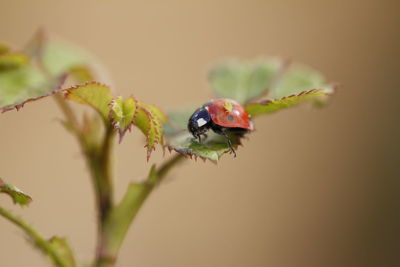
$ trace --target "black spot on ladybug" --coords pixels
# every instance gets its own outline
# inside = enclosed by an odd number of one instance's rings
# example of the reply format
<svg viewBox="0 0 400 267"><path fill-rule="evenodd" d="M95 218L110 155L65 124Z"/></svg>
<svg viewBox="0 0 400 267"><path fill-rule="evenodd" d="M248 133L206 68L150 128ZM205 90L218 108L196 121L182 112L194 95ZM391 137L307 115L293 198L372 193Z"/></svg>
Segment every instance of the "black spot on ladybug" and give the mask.
<svg viewBox="0 0 400 267"><path fill-rule="evenodd" d="M228 115L227 117L229 121L233 121L234 119L235 118L231 115Z"/></svg>

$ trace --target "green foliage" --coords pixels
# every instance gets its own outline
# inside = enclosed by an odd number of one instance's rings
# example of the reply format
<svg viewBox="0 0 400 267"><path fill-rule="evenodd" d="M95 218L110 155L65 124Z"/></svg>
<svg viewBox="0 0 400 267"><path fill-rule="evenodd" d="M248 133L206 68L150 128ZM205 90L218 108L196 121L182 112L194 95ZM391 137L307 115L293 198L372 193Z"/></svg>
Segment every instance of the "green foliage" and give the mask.
<svg viewBox="0 0 400 267"><path fill-rule="evenodd" d="M0 70L6 70L13 69L24 66L28 65L30 60L25 54L19 53L7 53L3 54L0 54Z"/></svg>
<svg viewBox="0 0 400 267"><path fill-rule="evenodd" d="M63 264L68 267L75 267L77 266L74 255L66 239L64 238L56 237L52 237L48 242L57 255L58 258L62 259Z"/></svg>
<svg viewBox="0 0 400 267"><path fill-rule="evenodd" d="M111 124L119 133L121 142L127 130L129 130L133 124L140 129L146 137L147 159L149 159L151 152L155 149L155 145L158 144L163 145L163 124L166 120L166 116L156 107L152 105L138 101L132 97L125 100L122 97L114 98L111 93L111 89L107 86L96 82L92 82L66 89L65 98L78 103L88 105L98 112L105 122L107 127Z"/></svg>
<svg viewBox="0 0 400 267"><path fill-rule="evenodd" d="M210 84L217 98L229 98L235 100L240 103L243 104L264 94L272 84L279 71L283 67L283 63L274 58L270 58L252 63L248 62L235 61L231 61L221 65L211 70L209 77Z"/></svg>
<svg viewBox="0 0 400 267"><path fill-rule="evenodd" d="M14 203L14 204L18 204L22 206L27 205L32 201L32 198L13 185L11 184L6 184L0 177L0 193L4 193L9 195L12 199Z"/></svg>
<svg viewBox="0 0 400 267"><path fill-rule="evenodd" d="M117 98L112 100L110 104L110 117L112 121L114 128L119 131L120 139L120 143L123 137L127 130L130 130L131 127L138 110L137 101L132 97L127 98L129 99L123 100L121 96Z"/></svg>
<svg viewBox="0 0 400 267"><path fill-rule="evenodd" d="M9 49L8 45L5 44L0 42L0 55L9 52L10 49Z"/></svg>
<svg viewBox="0 0 400 267"><path fill-rule="evenodd" d="M59 91L67 76L74 77L77 82L81 83L92 79L89 69L85 65L92 63L88 56L78 49L67 43L56 40L51 40L45 36L43 32L39 31L25 47L19 52L13 52L6 46L0 44L0 112L11 110L15 108L20 109L25 103L34 101L53 94ZM83 73L87 74L84 77Z"/></svg>
<svg viewBox="0 0 400 267"><path fill-rule="evenodd" d="M137 116L135 121L135 125L143 132L146 137L147 158L148 160L152 152L155 148L156 144L164 145L163 123L165 122L165 116L159 109L152 105L146 104L139 102Z"/></svg>
<svg viewBox="0 0 400 267"><path fill-rule="evenodd" d="M108 121L110 110L109 105L113 98L110 88L108 86L95 82L91 82L83 85L80 85L66 89L65 98L66 98L80 104L84 104L90 106L100 114L105 121Z"/></svg>
<svg viewBox="0 0 400 267"><path fill-rule="evenodd" d="M284 97L279 99L273 100L263 100L256 103L248 103L245 107L249 114L254 117L255 116L263 114L267 114L298 105L304 102L311 101L315 103L321 104L325 101L327 96L331 95L334 91L330 88L325 89L313 89L308 91L304 91L296 95L292 95Z"/></svg>
<svg viewBox="0 0 400 267"><path fill-rule="evenodd" d="M186 109L179 109L171 111L167 113L168 120L165 124L164 126L165 136L170 137L176 134L183 132L187 130L188 121L193 112L196 108L197 107L192 107L194 108Z"/></svg>
<svg viewBox="0 0 400 267"><path fill-rule="evenodd" d="M212 133L213 132L208 133L208 137L200 143L188 132L183 132L183 133L175 135L168 144L169 148L174 150L177 152L187 156L196 158L198 157L202 159L208 159L213 162L217 162L221 157L224 153L230 152L230 149L228 145L225 137ZM232 139L233 146L237 148L237 140Z"/></svg>
<svg viewBox="0 0 400 267"><path fill-rule="evenodd" d="M133 97L123 98L114 96L110 87L95 81L92 60L85 52L64 42L48 39L41 30L32 39L21 51L14 51L0 42L0 112L21 108L26 103L53 95L65 115L64 126L76 136L90 169L96 197L99 217L99 244L94 266L112 266L115 262L118 251L128 231L129 226L147 197L166 174L184 156L217 162L226 153L231 151L226 137L211 132L200 141L194 138L187 130L188 120L196 108L168 112L168 117L156 106L139 101ZM209 73L209 82L217 98L228 98L236 100L244 106L253 119L258 115L271 113L309 101L321 105L334 91L334 87L326 82L325 78L318 72L309 67L276 58L267 58L251 62L232 60L216 67ZM164 136L168 149L179 152L158 168L153 165L145 181L132 183L120 203L114 205L111 166L111 153L114 130L119 133L120 142L132 125L136 127L146 136L147 160L157 144L164 146ZM34 245L50 257L56 266L69 267L77 266L73 253L65 239L54 237L49 240L44 238L34 229L20 218L0 206L0 215L12 222L25 232ZM32 199L13 185L4 183L0 178L0 193L8 194L16 204L27 205ZM96 112L90 115L85 113L81 122L69 105L68 100L88 106ZM235 150L241 143L241 139L235 136L228 136ZM62 88L63 84L72 80L76 85L67 89Z"/></svg>
<svg viewBox="0 0 400 267"><path fill-rule="evenodd" d="M327 82L325 78L321 73L310 67L297 63L288 63L283 69L282 73L279 76L274 84L270 89L267 94L267 98L272 99L277 99L285 97L290 95L297 94L314 89L320 89L328 87L332 87Z"/></svg>
<svg viewBox="0 0 400 267"><path fill-rule="evenodd" d="M216 97L228 98L233 99L243 104L245 108L253 118L257 115L267 114L294 106L309 101L314 101L314 103L323 104L326 100L334 91L334 87L326 83L325 78L318 72L309 67L295 63L291 64L287 61L273 58L252 62L230 61L212 70L210 74L210 84L214 91ZM193 110L173 111L169 113L169 120L165 127L168 138L168 144L169 148L185 155L193 156L216 161L220 159L223 154L230 151L225 138L211 134L201 143L194 139L186 129L189 118L196 108L191 109ZM230 140L235 144L240 140Z"/></svg>

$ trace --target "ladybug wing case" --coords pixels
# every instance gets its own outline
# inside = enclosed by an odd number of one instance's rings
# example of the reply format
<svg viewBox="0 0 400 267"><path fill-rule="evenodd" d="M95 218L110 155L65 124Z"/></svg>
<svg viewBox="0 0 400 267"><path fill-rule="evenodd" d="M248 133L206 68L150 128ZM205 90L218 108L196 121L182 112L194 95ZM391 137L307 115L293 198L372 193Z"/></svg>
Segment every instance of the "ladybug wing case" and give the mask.
<svg viewBox="0 0 400 267"><path fill-rule="evenodd" d="M218 99L211 102L207 107L211 118L214 123L220 126L228 128L240 128L245 129L251 131L254 129L253 124L248 114L244 108L239 104L235 101L226 99Z"/></svg>

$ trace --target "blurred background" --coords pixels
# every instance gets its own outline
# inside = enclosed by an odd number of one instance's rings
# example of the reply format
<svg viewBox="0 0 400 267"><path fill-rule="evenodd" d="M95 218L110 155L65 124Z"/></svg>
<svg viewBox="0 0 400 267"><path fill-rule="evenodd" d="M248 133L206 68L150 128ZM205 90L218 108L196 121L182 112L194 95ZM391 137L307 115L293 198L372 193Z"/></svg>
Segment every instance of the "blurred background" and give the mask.
<svg viewBox="0 0 400 267"><path fill-rule="evenodd" d="M207 71L211 65L227 58L253 59L265 55L279 55L308 64L322 71L330 80L340 82L343 86L325 109L294 108L260 118L255 122L257 130L239 151L236 159L226 155L219 164L187 161L174 171L146 202L129 233L120 255L118 266L232 267L247 266L301 267L400 266L400 150L399 97L400 21L398 1L339 0L219 1L27 1L0 0L0 39L20 48L41 25L49 31L90 51L107 67L113 79L115 90L126 96L133 94L143 101L153 103L166 110L188 104L205 102L212 97L206 79ZM0 205L11 209L25 218L49 237L55 234L68 237L79 259L88 262L92 259L96 231L93 196L87 170L74 139L63 129L58 120L62 116L51 98L24 106L23 111L0 114L0 176L31 194L35 201L27 208L14 207L7 197L0 197ZM117 146L115 167L117 197L121 196L129 182L144 177L152 163L160 162L163 154L159 149L147 164L141 134L133 132L125 138L123 145ZM0 217L0 266L51 266L38 251L32 250L21 231Z"/></svg>

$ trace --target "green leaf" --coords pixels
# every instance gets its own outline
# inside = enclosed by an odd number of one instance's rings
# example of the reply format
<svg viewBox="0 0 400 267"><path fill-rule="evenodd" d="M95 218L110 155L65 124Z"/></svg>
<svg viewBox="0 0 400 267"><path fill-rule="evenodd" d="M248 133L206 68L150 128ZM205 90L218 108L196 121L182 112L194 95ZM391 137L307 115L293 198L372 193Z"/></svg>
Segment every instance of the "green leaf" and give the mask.
<svg viewBox="0 0 400 267"><path fill-rule="evenodd" d="M165 123L168 119L168 117L157 107L151 104L147 104L147 103L140 102L141 107L143 107L152 113L157 120L161 123Z"/></svg>
<svg viewBox="0 0 400 267"><path fill-rule="evenodd" d="M4 43L1 43L0 41L0 55L3 54L8 53L10 49L9 50L9 46Z"/></svg>
<svg viewBox="0 0 400 267"><path fill-rule="evenodd" d="M17 68L23 66L28 65L30 60L27 55L20 53L11 53L1 54L0 52L0 70L4 70Z"/></svg>
<svg viewBox="0 0 400 267"><path fill-rule="evenodd" d="M298 94L304 91L308 91L314 89L319 89L324 88L329 86L324 76L319 72L310 67L298 63L294 63L287 66L284 71L276 81L271 89L268 93L268 98L273 99L277 99L282 98L289 95Z"/></svg>
<svg viewBox="0 0 400 267"><path fill-rule="evenodd" d="M13 185L11 184L6 184L1 178L0 180L0 193L4 193L9 195L12 199L14 203L14 204L18 204L22 206L27 205L32 201L32 198Z"/></svg>
<svg viewBox="0 0 400 267"><path fill-rule="evenodd" d="M118 130L120 138L120 143L123 137L127 130L131 130L130 129L134 121L134 119L138 111L137 105L137 101L132 97L127 98L129 99L123 100L121 96L117 98L112 100L110 104L110 116L113 127Z"/></svg>
<svg viewBox="0 0 400 267"><path fill-rule="evenodd" d="M179 153L183 155L196 158L199 157L202 159L208 159L213 162L217 162L222 156L224 154L230 151L227 141L225 137L208 131L208 137L200 143L187 131L180 134L175 135L168 140L168 148L174 150ZM235 149L237 148L239 142L240 141L232 137L231 138L232 144Z"/></svg>
<svg viewBox="0 0 400 267"><path fill-rule="evenodd" d="M39 29L33 36L24 49L24 52L36 60L37 60L41 68L50 76L55 77L69 73L74 69L84 66L88 68L86 64L93 63L93 59L88 54L79 47L54 36L49 36L43 29ZM78 81L80 83L91 81L93 77L89 79Z"/></svg>
<svg viewBox="0 0 400 267"><path fill-rule="evenodd" d="M107 121L110 113L110 109L109 104L113 99L110 88L108 86L101 84L97 82L90 82L83 85L80 85L66 89L65 97L68 99L78 103L88 105L95 109L103 118L103 119Z"/></svg>
<svg viewBox="0 0 400 267"><path fill-rule="evenodd" d="M90 61L89 57L84 55L80 50L66 43L58 41L49 41L44 35L43 31L39 31L25 49L23 53L8 53L9 50L7 46L0 46L0 113L14 109L20 109L25 103L37 100L51 95L59 91L68 74L74 77L79 83L93 78L90 71L87 66Z"/></svg>
<svg viewBox="0 0 400 267"><path fill-rule="evenodd" d="M307 91L304 91L296 95L292 95L284 97L279 99L271 100L263 100L256 103L251 103L246 105L245 108L251 116L256 116L262 114L268 114L273 112L291 107L309 101L313 101L317 103L320 103L325 100L327 96L331 95L333 92L333 88L326 88L324 89L315 89Z"/></svg>
<svg viewBox="0 0 400 267"><path fill-rule="evenodd" d="M272 58L252 63L237 61L231 61L214 68L210 73L209 80L216 96L222 98L228 98L233 99L243 104L264 94L269 88L273 82L275 77L283 66L283 62L273 58Z"/></svg>
<svg viewBox="0 0 400 267"><path fill-rule="evenodd" d="M47 93L49 90L45 77L39 72L30 66L19 68L0 71L0 111L4 111L12 109L16 107L22 106L24 102L28 99L38 97Z"/></svg>
<svg viewBox="0 0 400 267"><path fill-rule="evenodd" d="M77 67L86 65L92 61L81 49L69 43L58 40L53 40L45 42L44 49L43 47L42 63L48 73L52 76L58 76L68 72L72 69Z"/></svg>
<svg viewBox="0 0 400 267"><path fill-rule="evenodd" d="M161 114L163 113L159 109L151 105L138 102L138 106L137 115L134 124L143 132L146 137L147 156L147 160L149 160L152 151L155 150L155 145L158 144L163 145L164 141L163 140L163 122L162 118L166 116Z"/></svg>
<svg viewBox="0 0 400 267"><path fill-rule="evenodd" d="M76 263L74 255L66 239L64 238L56 237L52 237L49 241L50 245L52 246L54 250L57 254L59 258L63 260L62 264L69 267L73 267L77 266Z"/></svg>
<svg viewBox="0 0 400 267"><path fill-rule="evenodd" d="M73 77L77 84L82 84L86 82L93 81L95 80L95 76L93 75L92 71L88 66L82 65L77 65L72 67L68 70L68 74L72 77Z"/></svg>
<svg viewBox="0 0 400 267"><path fill-rule="evenodd" d="M164 125L165 136L172 136L187 130L188 121L190 117L193 113L196 108L187 108L189 109L184 109L175 111L171 111L167 113L168 120Z"/></svg>

